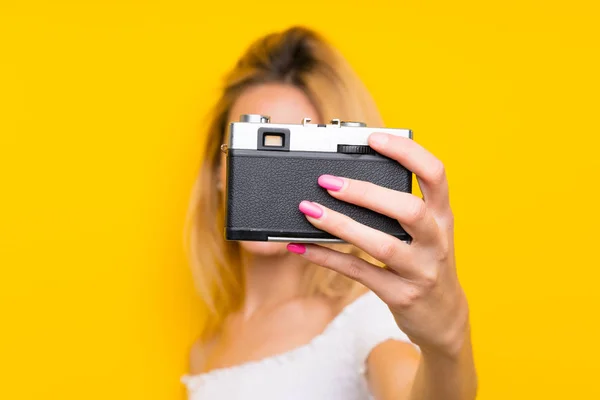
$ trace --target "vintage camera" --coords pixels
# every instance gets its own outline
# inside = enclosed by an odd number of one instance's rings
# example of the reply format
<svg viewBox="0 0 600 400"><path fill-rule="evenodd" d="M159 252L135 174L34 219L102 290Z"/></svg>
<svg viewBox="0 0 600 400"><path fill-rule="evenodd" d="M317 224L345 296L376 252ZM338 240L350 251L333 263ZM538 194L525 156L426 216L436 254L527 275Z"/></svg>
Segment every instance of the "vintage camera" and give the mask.
<svg viewBox="0 0 600 400"><path fill-rule="evenodd" d="M335 119L328 124L311 124L309 118L305 118L301 124L272 124L268 116L248 114L240 116L240 121L230 123L229 142L221 147L227 156L226 210L225 233L226 240L241 241L318 242L343 242L338 238L314 227L297 208L302 200L313 201L344 214L363 224L387 233L405 241L410 241L410 237L397 221L368 209L338 200L329 195L317 182L320 175L327 174L367 181L393 190L412 192L412 173L396 161L377 153L368 146L367 137L375 131L412 138L412 131L407 129L370 128L361 122L346 122Z"/></svg>

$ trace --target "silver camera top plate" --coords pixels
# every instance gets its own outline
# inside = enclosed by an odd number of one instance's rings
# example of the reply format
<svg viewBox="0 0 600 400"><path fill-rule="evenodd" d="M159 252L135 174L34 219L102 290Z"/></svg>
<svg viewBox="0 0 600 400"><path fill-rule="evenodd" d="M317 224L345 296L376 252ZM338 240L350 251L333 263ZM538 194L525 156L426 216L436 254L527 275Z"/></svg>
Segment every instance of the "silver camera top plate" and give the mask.
<svg viewBox="0 0 600 400"><path fill-rule="evenodd" d="M258 150L259 134L271 131L275 133L284 131L289 133L289 151L338 152L338 145L368 146L368 136L375 132L380 132L412 139L412 131L408 129L369 127L363 122L353 121L342 121L333 118L329 124L312 124L310 118L304 118L300 124L271 124L269 116L252 114L245 114L240 117L240 121L231 123L230 128L230 140L229 149L235 149Z"/></svg>

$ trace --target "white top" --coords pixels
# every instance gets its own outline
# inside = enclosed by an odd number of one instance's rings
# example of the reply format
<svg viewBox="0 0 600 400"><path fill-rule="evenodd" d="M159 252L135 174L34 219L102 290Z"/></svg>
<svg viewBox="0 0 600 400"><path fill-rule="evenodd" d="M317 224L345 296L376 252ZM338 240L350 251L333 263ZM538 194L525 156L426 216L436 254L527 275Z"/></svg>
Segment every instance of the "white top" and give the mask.
<svg viewBox="0 0 600 400"><path fill-rule="evenodd" d="M186 375L181 379L187 388L190 400L242 400L363 400L372 399L365 376L366 359L373 348L390 338L410 343L408 338L398 327L387 305L371 292L367 292L343 309L332 321L323 332L307 344L281 354L227 368L216 369L204 374Z"/></svg>

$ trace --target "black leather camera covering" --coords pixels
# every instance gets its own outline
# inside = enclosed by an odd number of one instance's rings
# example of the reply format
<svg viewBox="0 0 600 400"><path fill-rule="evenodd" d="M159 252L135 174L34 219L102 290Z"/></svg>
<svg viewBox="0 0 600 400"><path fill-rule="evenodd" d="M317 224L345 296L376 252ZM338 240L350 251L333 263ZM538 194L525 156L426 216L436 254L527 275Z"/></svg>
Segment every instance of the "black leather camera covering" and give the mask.
<svg viewBox="0 0 600 400"><path fill-rule="evenodd" d="M298 208L300 201L307 200L316 202L346 215L363 224L387 233L403 240L411 239L397 221L367 209L335 199L319 186L317 181L320 175L327 174L368 181L381 186L400 191L412 192L412 173L395 161L380 155L312 152L285 152L230 149L227 158L227 195L226 240L255 241L267 241L268 237L290 237L293 243L293 238L330 239L335 237L312 226Z"/></svg>

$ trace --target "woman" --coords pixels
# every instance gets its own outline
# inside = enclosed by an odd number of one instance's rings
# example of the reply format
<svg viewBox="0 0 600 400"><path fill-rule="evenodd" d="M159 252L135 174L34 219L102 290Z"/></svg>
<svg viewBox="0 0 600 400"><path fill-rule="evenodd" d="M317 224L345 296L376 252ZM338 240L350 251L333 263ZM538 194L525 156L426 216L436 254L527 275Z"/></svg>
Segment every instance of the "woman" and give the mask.
<svg viewBox="0 0 600 400"><path fill-rule="evenodd" d="M269 115L273 123L299 123L305 116L320 124L335 118L364 121L369 126L384 126L373 100L345 60L318 35L304 28L293 28L281 33L269 35L253 44L226 79L226 86L211 123L201 171L191 204L189 222L191 258L198 287L209 312L203 333L191 351L191 372L184 377L190 399L410 399L463 400L476 398L476 375L472 357L467 303L455 271L453 241L453 218L449 203L447 183L442 163L412 140L373 133L368 140L373 149L401 163L417 175L424 198L393 191L367 183L324 174L317 182L335 198L368 208L397 219L414 239L410 245L360 224L308 200L298 205L310 223L343 239L351 245L328 246L253 242L226 242L223 238L225 169L220 145L226 142L227 125L243 114Z"/></svg>

